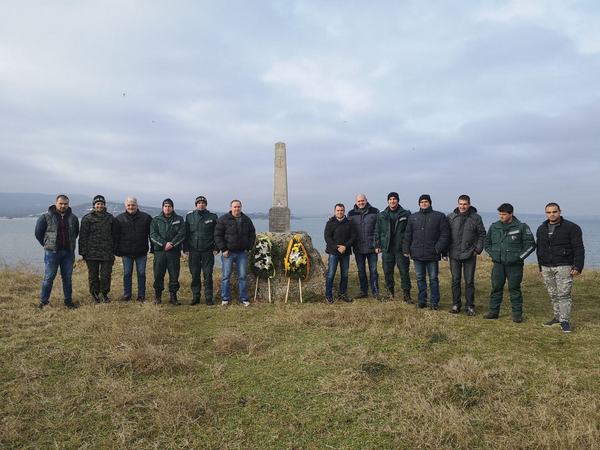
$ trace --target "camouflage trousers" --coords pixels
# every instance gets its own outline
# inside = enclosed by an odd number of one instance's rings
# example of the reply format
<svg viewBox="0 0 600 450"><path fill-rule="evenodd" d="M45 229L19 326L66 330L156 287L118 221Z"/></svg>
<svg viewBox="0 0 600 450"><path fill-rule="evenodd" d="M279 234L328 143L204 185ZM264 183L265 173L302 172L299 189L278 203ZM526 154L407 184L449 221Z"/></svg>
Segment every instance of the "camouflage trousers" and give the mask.
<svg viewBox="0 0 600 450"><path fill-rule="evenodd" d="M563 266L553 267L541 266L542 276L553 306L554 317L560 321L569 321L571 312L572 302L571 291L573 282L573 278L570 273L572 268L571 266Z"/></svg>

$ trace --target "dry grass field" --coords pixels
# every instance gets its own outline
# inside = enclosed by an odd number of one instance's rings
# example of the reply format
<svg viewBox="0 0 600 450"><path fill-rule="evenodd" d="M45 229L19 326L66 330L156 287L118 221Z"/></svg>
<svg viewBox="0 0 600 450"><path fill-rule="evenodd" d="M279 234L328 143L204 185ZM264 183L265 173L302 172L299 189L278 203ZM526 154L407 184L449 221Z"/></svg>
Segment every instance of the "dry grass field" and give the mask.
<svg viewBox="0 0 600 450"><path fill-rule="evenodd" d="M447 263L441 263L442 311L423 310L398 302L381 303L372 299L328 306L322 303L258 303L249 307L190 307L189 276L182 266L182 306L112 303L93 306L88 298L85 266L79 262L74 281L75 299L82 307L72 311L63 308L57 279L50 307L40 312L36 307L41 277L24 269L0 269L0 383L0 447L10 449L167 449L200 448L245 449L295 448L318 449L418 448L507 449L526 448L575 449L600 448L600 332L599 271L587 270L575 282L574 332L568 335L556 328L546 329L540 325L551 316L551 309L536 266L527 266L524 284L525 323L513 324L506 298L499 321L483 320L489 287L489 262L483 260L478 267L477 317L449 315L450 293ZM121 288L121 266L116 263L113 281L113 297L117 299ZM351 272L351 294L356 294L356 272Z"/></svg>

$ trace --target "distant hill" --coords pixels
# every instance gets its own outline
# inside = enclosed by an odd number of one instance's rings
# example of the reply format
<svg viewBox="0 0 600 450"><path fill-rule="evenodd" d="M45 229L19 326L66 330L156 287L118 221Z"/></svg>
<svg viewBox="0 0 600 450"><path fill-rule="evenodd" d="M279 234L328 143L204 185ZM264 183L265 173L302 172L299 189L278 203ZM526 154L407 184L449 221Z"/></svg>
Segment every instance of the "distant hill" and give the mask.
<svg viewBox="0 0 600 450"><path fill-rule="evenodd" d="M19 193L0 193L0 217L12 218L27 217L36 217L46 212L49 206L55 203L55 194ZM80 218L92 209L91 200L89 196L74 194L76 195L69 195L71 208L76 215ZM108 211L115 215L119 214L125 210L122 202L116 202L108 201L106 206ZM155 207L140 205L141 210L153 216L158 215L161 211L161 207ZM246 213L250 217L254 219L268 219L268 213ZM176 208L176 212L181 215L185 215L189 209L181 210ZM213 211L219 216L225 213Z"/></svg>
<svg viewBox="0 0 600 450"><path fill-rule="evenodd" d="M49 206L55 203L56 194L24 193L0 193L0 217L5 217L12 218L19 217L36 216L45 212ZM87 202L89 197L82 195L69 195L71 204L77 204Z"/></svg>

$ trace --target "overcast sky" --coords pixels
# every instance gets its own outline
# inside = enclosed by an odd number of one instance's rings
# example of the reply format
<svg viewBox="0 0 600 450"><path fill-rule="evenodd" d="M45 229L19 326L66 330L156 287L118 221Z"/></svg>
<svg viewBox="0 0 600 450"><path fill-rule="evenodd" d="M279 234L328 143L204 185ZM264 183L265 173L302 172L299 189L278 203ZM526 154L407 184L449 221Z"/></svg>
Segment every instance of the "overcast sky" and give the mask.
<svg viewBox="0 0 600 450"><path fill-rule="evenodd" d="M131 1L54 1L3 0L0 18L0 192L103 194L113 201L135 194L142 204L155 205L172 196L177 210L191 209L197 194L208 196L209 209L225 211L231 198L241 198L246 212L267 211L272 201L274 143L286 142L290 207L295 214L327 214L337 201L352 205L357 192L364 192L374 206L384 208L388 191L399 191L402 205L415 211L420 193L431 193L434 209L450 211L461 193L471 194L473 204L483 211L493 211L501 202L511 202L517 212L540 212L548 201L559 201L565 214L596 214L600 180L600 1L585 1L341 1Z"/></svg>

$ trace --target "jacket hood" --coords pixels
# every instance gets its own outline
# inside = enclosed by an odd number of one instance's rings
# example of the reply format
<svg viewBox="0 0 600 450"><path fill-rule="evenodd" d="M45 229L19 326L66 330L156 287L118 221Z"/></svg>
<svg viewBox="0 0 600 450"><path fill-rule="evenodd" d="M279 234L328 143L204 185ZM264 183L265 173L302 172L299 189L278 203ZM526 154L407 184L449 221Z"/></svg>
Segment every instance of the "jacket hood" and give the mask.
<svg viewBox="0 0 600 450"><path fill-rule="evenodd" d="M48 212L54 214L60 214L57 210L55 205L51 205L48 209ZM65 213L65 216L72 214L72 210L71 207L68 207Z"/></svg>
<svg viewBox="0 0 600 450"><path fill-rule="evenodd" d="M466 215L469 215L473 213L477 213L477 209L473 206L470 206L466 213ZM453 212L458 215L460 214L458 207L456 207Z"/></svg>

